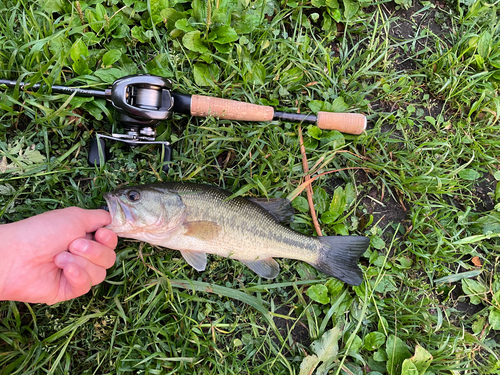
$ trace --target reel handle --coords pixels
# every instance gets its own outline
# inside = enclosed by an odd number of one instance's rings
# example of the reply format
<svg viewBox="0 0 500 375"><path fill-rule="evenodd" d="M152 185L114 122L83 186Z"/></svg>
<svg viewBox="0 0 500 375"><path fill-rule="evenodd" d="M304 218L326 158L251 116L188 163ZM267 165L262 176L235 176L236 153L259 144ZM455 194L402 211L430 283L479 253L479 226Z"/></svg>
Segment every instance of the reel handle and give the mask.
<svg viewBox="0 0 500 375"><path fill-rule="evenodd" d="M163 157L162 164L166 162L172 161L172 148L169 142L159 141L132 141L118 137L119 135L109 136L98 134L90 140L90 148L88 157L88 161L91 166L101 166L106 162L107 156L107 151L105 139L126 143L133 147L134 146L145 144L160 144L163 149ZM168 173L170 163L163 164L162 170L166 173Z"/></svg>

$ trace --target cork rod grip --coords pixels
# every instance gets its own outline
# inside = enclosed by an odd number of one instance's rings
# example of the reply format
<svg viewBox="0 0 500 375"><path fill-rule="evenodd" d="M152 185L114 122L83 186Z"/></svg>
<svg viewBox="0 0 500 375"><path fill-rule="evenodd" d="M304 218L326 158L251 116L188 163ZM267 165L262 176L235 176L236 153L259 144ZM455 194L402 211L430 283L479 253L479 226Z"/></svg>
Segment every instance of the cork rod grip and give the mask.
<svg viewBox="0 0 500 375"><path fill-rule="evenodd" d="M344 113L322 112L318 112L317 117L317 126L322 129L329 130L337 130L343 133L358 135L362 133L366 128L366 123L367 121L365 116L361 114L355 113Z"/></svg>
<svg viewBox="0 0 500 375"><path fill-rule="evenodd" d="M196 95L192 95L191 100L191 115L201 117L206 117L211 116L223 119L247 121L272 121L274 114L274 109L271 107L218 98Z"/></svg>

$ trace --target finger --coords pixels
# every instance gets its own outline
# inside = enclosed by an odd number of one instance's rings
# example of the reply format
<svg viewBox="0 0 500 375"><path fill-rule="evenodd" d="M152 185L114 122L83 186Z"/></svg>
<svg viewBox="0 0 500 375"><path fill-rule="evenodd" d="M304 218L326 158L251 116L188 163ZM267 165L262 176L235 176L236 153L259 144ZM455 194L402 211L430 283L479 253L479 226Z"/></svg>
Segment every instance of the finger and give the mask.
<svg viewBox="0 0 500 375"><path fill-rule="evenodd" d="M116 234L112 231L109 229L105 228L101 228L96 231L96 232L94 237L96 241L109 248L114 249L116 248L118 242L118 238Z"/></svg>
<svg viewBox="0 0 500 375"><path fill-rule="evenodd" d="M110 229L104 228L100 228L94 233L87 233L84 238L88 240L90 240L95 241L95 240L105 246L113 249L116 248L118 242L118 238L116 234L112 231Z"/></svg>
<svg viewBox="0 0 500 375"><path fill-rule="evenodd" d="M106 274L106 269L102 267L97 265L92 262L81 256L75 255L69 252L62 252L54 257L54 263L60 268L66 268L70 264L74 264L85 271L90 277L91 283L92 285L96 285L100 283L105 280Z"/></svg>
<svg viewBox="0 0 500 375"><path fill-rule="evenodd" d="M87 293L88 293L92 285L91 277L85 270L80 268L74 263L68 263L63 269L63 275L64 275L61 279L61 283L59 291L56 302L63 301L78 297Z"/></svg>
<svg viewBox="0 0 500 375"><path fill-rule="evenodd" d="M77 239L70 243L68 248L71 253L72 254L83 257L94 264L101 267L108 268L112 267L115 263L116 257L114 250L102 244L95 241L91 241L86 239Z"/></svg>

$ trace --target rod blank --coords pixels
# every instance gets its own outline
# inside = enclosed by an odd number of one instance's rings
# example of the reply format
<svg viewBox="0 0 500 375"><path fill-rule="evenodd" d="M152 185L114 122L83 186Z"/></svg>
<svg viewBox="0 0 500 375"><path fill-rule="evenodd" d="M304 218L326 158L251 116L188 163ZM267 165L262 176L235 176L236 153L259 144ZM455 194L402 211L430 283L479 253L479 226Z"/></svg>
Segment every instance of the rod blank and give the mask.
<svg viewBox="0 0 500 375"><path fill-rule="evenodd" d="M57 85L51 85L50 88L52 92L66 94L71 96L74 92L76 96L96 97L99 98L108 99L108 95L105 90L85 89L65 86ZM11 88L15 88L18 84L16 81L0 79L0 85L5 85ZM49 87L49 86L42 84L37 83L29 87L33 90L37 90L44 86ZM23 88L24 86L28 86L29 84L23 82L19 82L19 87Z"/></svg>

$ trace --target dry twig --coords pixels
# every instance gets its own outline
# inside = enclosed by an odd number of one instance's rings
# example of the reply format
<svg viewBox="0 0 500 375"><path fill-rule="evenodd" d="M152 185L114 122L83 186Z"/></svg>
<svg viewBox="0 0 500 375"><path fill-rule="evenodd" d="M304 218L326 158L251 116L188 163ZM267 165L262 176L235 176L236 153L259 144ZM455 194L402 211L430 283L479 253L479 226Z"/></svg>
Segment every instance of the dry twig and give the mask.
<svg viewBox="0 0 500 375"><path fill-rule="evenodd" d="M307 184L307 198L312 218L314 226L318 236L322 236L321 228L320 228L315 209L314 208L313 196L313 192L311 184ZM309 171L307 159L302 133L302 129L300 125L298 127L298 131L300 143L300 148L302 156L302 162L305 178L304 178L306 183L310 181Z"/></svg>

